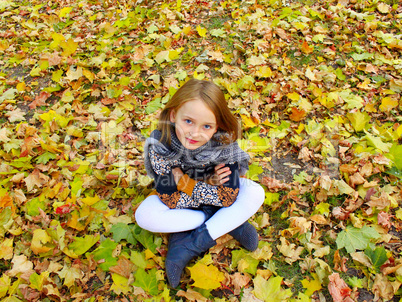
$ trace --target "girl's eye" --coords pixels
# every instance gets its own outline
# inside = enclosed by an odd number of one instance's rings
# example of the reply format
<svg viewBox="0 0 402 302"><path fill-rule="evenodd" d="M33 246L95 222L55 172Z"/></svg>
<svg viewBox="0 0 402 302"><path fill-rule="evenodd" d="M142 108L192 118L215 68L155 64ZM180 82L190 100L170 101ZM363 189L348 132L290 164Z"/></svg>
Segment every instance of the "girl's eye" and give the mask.
<svg viewBox="0 0 402 302"><path fill-rule="evenodd" d="M208 130L212 128L211 127L210 125L205 125L204 128Z"/></svg>
<svg viewBox="0 0 402 302"><path fill-rule="evenodd" d="M192 123L192 121L188 119L185 119L185 123L190 124Z"/></svg>

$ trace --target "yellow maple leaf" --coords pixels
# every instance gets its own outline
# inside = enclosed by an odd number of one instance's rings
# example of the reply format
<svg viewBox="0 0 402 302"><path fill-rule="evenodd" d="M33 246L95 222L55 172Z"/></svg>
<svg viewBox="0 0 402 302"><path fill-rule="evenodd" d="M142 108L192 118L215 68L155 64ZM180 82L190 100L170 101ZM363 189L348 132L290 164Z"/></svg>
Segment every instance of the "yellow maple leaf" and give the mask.
<svg viewBox="0 0 402 302"><path fill-rule="evenodd" d="M69 267L65 266L61 271L56 274L58 274L60 278L64 279L64 285L67 285L65 286L70 287L74 285L75 283L75 279L79 279L81 278L83 274L81 270L79 268L75 267Z"/></svg>
<svg viewBox="0 0 402 302"><path fill-rule="evenodd" d="M387 97L383 98L380 107L379 105L379 109L383 112L388 112L394 108L396 108L398 105L398 100L390 97Z"/></svg>
<svg viewBox="0 0 402 302"><path fill-rule="evenodd" d="M66 17L73 9L73 7L64 7L60 10L59 15L59 17L62 18Z"/></svg>
<svg viewBox="0 0 402 302"><path fill-rule="evenodd" d="M75 52L78 47L78 43L77 43L72 39L71 38L66 41L64 41L60 42L60 45L63 49L64 50L62 54L65 57L67 57L71 55Z"/></svg>
<svg viewBox="0 0 402 302"><path fill-rule="evenodd" d="M264 78L267 78L272 76L272 70L267 66L261 66L256 72L256 76Z"/></svg>
<svg viewBox="0 0 402 302"><path fill-rule="evenodd" d="M253 119L252 118L247 116L247 115L242 114L241 117L243 125L247 128L252 128L256 126L258 125L253 121Z"/></svg>
<svg viewBox="0 0 402 302"><path fill-rule="evenodd" d="M93 83L94 77L95 77L93 73L90 71L86 69L83 69L82 72L85 77L92 83Z"/></svg>
<svg viewBox="0 0 402 302"><path fill-rule="evenodd" d="M205 37L206 35L207 29L202 27L199 25L196 27L196 29L198 33L201 37Z"/></svg>
<svg viewBox="0 0 402 302"><path fill-rule="evenodd" d="M225 278L224 274L218 270L215 266L211 265L206 265L199 262L189 269L191 274L191 277L195 282L193 286L204 289L209 290L215 289L221 286L221 283Z"/></svg>
<svg viewBox="0 0 402 302"><path fill-rule="evenodd" d="M290 100L294 101L298 101L300 99L300 95L296 92L291 92L293 93L289 93L286 95Z"/></svg>
<svg viewBox="0 0 402 302"><path fill-rule="evenodd" d="M46 253L52 249L51 247L45 246L45 244L51 242L51 238L47 233L45 230L40 229L36 229L33 234L33 237L31 243L31 250L36 254Z"/></svg>
<svg viewBox="0 0 402 302"><path fill-rule="evenodd" d="M131 290L131 286L128 284L130 283L129 279L116 273L112 273L112 277L113 283L110 289L114 291L117 294L122 294L120 293L126 294Z"/></svg>
<svg viewBox="0 0 402 302"><path fill-rule="evenodd" d="M304 288L306 288L305 294L310 297L314 292L319 290L322 288L321 283L317 275L317 274L314 273L312 274L314 279L312 280L307 280L305 279L301 281L302 284Z"/></svg>
<svg viewBox="0 0 402 302"><path fill-rule="evenodd" d="M26 86L25 82L21 82L17 84L16 87L19 92L25 91L26 87Z"/></svg>
<svg viewBox="0 0 402 302"><path fill-rule="evenodd" d="M82 202L88 206L91 206L98 202L100 199L98 195L97 197L96 193L94 197L86 197L82 199Z"/></svg>
<svg viewBox="0 0 402 302"><path fill-rule="evenodd" d="M0 43L0 51L3 51L9 48L9 43L6 41L5 40L1 40Z"/></svg>
<svg viewBox="0 0 402 302"><path fill-rule="evenodd" d="M3 242L1 243L0 244L0 259L4 259L7 260L12 259L13 255L13 239L9 238L5 238Z"/></svg>
<svg viewBox="0 0 402 302"><path fill-rule="evenodd" d="M52 36L53 42L48 46L52 49L54 49L58 47L62 41L65 41L65 37L61 34L57 33L52 33Z"/></svg>

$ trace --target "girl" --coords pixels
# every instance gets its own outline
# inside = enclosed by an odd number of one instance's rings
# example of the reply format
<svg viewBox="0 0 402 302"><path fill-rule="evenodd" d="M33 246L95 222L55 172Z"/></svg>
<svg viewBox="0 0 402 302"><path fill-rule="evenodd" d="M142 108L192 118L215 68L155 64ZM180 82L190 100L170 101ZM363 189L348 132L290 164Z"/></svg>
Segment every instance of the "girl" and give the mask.
<svg viewBox="0 0 402 302"><path fill-rule="evenodd" d="M183 270L192 258L198 256L216 244L216 238L228 233L238 240L242 246L251 251L258 247L258 235L254 227L246 221L261 207L265 196L263 188L250 180L239 177L247 171L249 158L248 154L241 150L237 143L239 128L236 118L231 114L222 91L213 82L191 79L180 88L166 105L161 113L158 127L147 140L144 149L146 171L155 181L155 194L147 197L140 205L134 215L139 226L152 232L172 233L169 239L168 251L165 264L168 281L172 287L177 287Z"/></svg>

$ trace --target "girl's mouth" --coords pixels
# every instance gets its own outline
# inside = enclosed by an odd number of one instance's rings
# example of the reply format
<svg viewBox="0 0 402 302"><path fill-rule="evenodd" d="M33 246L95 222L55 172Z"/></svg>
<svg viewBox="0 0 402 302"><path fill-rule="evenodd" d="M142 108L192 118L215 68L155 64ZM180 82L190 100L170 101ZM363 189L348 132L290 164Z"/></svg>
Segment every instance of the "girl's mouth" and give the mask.
<svg viewBox="0 0 402 302"><path fill-rule="evenodd" d="M187 138L187 139L190 144L194 144L198 143L198 141Z"/></svg>

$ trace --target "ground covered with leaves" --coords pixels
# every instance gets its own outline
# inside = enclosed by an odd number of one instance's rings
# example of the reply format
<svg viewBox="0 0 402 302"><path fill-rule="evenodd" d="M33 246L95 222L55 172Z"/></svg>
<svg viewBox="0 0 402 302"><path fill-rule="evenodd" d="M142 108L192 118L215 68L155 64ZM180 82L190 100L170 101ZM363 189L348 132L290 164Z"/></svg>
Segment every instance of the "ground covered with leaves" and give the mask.
<svg viewBox="0 0 402 302"><path fill-rule="evenodd" d="M54 1L0 0L0 301L208 301L400 301L402 294L402 185L402 98L402 5L396 0L282 1L278 0L176 1L120 1L66 0ZM139 228L133 218L136 207L152 189L152 182L146 175L142 160L143 142L154 128L159 111L181 84L191 77L212 80L224 90L230 107L244 126L240 145L253 157L248 177L261 183L266 191L266 202L251 220L258 230L261 240L258 250L252 253L245 251L227 234L201 259L191 262L179 287L174 289L167 285L164 269L167 245L166 234L152 234Z"/></svg>

